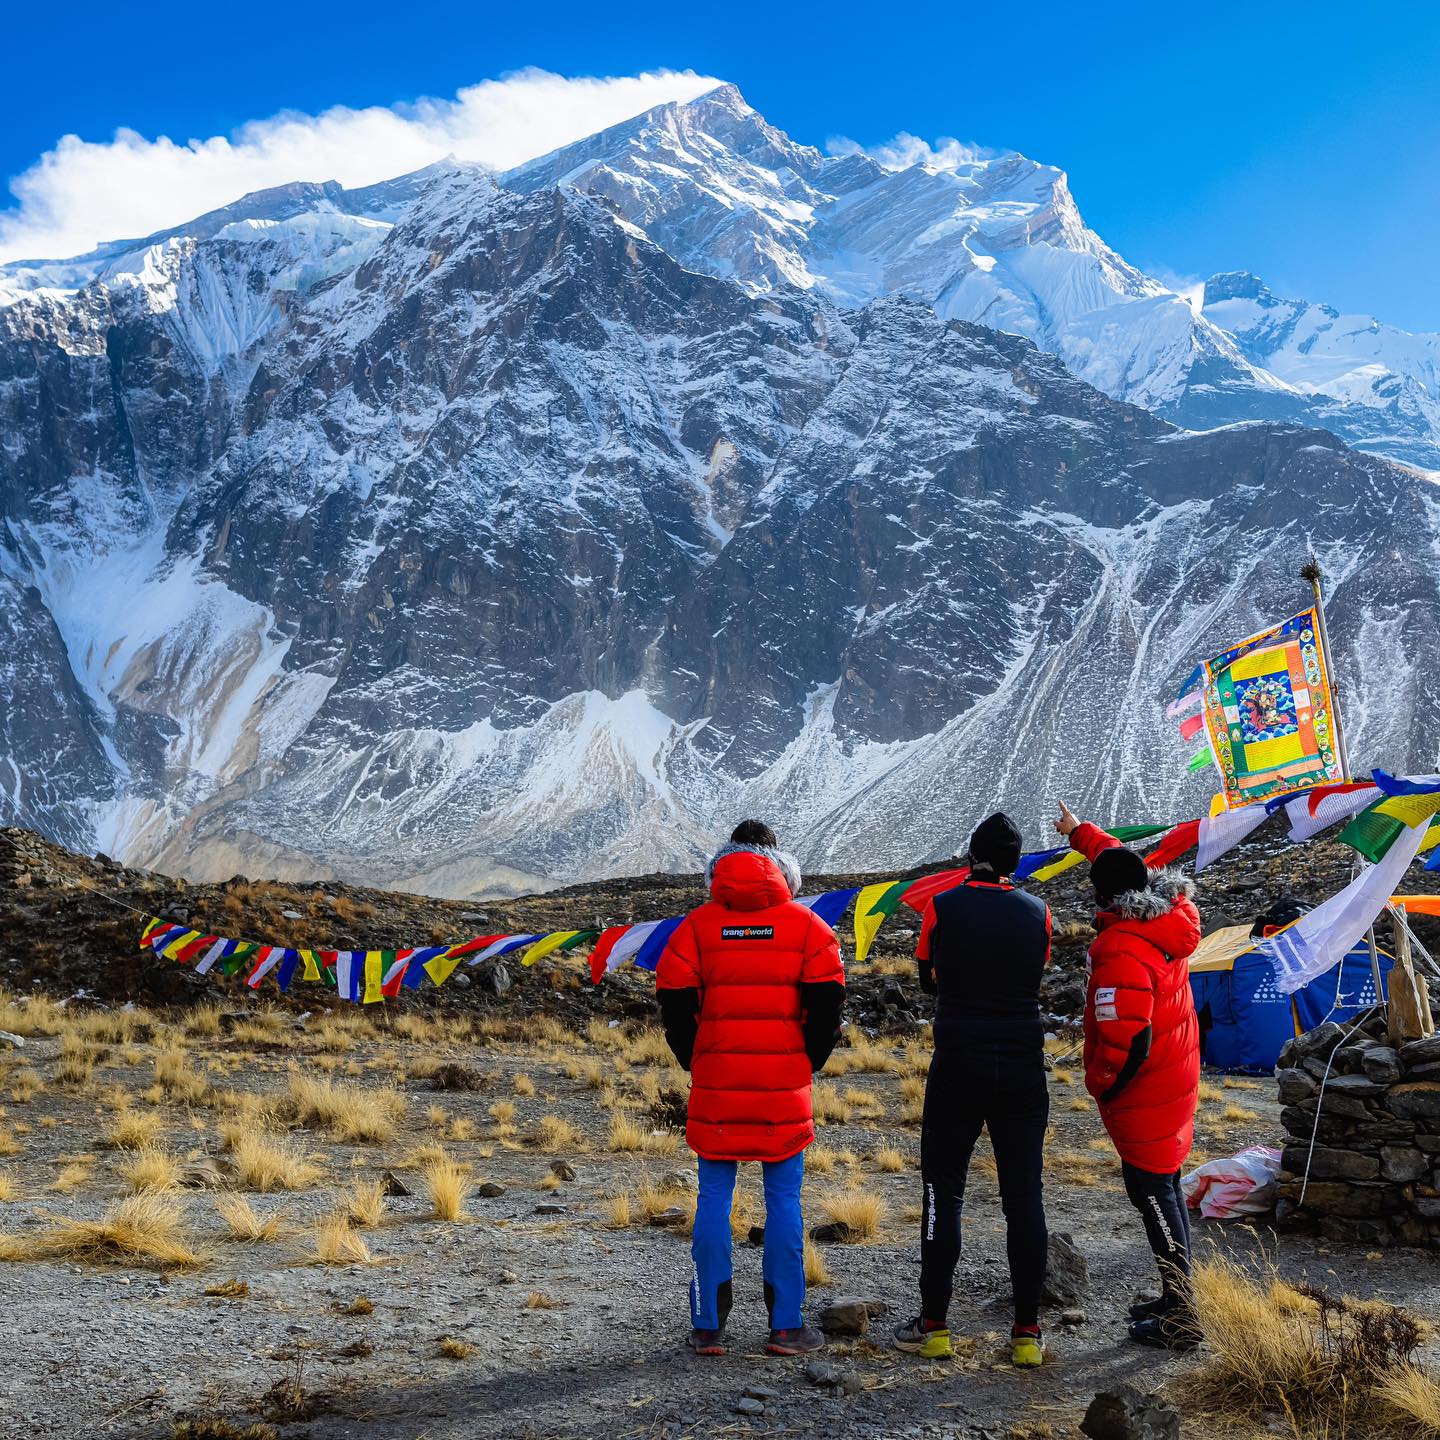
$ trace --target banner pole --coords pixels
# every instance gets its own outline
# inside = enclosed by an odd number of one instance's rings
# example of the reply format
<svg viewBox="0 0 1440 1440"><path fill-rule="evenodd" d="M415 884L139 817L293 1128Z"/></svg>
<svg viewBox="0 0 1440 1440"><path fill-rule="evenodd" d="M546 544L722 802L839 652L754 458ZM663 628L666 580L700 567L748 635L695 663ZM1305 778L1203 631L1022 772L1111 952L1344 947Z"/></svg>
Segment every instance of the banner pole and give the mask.
<svg viewBox="0 0 1440 1440"><path fill-rule="evenodd" d="M1321 646L1329 682L1336 753L1339 759L1343 780L1348 783L1353 780L1340 712L1339 678L1334 668L1326 618L1322 585L1323 573L1317 556L1312 553L1301 569L1300 576L1310 584L1314 598ZM1372 975L1372 983L1377 1005L1386 1016L1388 1025L1389 1005L1378 960L1378 944L1373 923L1369 928L1367 937Z"/></svg>
<svg viewBox="0 0 1440 1440"><path fill-rule="evenodd" d="M1314 597L1321 647L1330 684L1331 712L1336 752L1340 762L1342 780L1348 783L1353 780L1341 719L1338 676L1334 668L1328 632L1322 583L1323 576L1318 557L1312 554L1302 567L1300 577L1309 583Z"/></svg>

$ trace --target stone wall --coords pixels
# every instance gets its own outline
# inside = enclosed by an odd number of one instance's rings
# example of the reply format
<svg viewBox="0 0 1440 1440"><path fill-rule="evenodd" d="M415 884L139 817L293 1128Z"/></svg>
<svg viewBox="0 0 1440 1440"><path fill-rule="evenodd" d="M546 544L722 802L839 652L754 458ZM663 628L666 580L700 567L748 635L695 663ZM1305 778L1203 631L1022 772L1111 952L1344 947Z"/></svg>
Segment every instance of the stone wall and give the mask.
<svg viewBox="0 0 1440 1440"><path fill-rule="evenodd" d="M1346 1028L1331 1022L1286 1043L1276 1071L1286 1133L1276 1217L1282 1225L1315 1225L1329 1238L1382 1246L1397 1244L1440 1248L1440 1036L1393 1046L1386 1038L1383 1017L1376 1016L1346 1038ZM1313 1128L1316 1139L1301 1204L1301 1193Z"/></svg>

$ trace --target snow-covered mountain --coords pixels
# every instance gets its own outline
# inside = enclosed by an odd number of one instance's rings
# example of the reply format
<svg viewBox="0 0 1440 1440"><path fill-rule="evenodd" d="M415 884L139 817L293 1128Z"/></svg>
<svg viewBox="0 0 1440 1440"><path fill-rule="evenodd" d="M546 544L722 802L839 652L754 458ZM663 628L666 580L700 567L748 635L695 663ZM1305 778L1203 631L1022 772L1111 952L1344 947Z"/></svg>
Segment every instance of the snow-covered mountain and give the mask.
<svg viewBox="0 0 1440 1440"><path fill-rule="evenodd" d="M1314 419L1362 448L1438 470L1435 437L1440 436L1440 334L1411 334L1367 316L1342 314L1328 305L1276 298L1255 275L1241 272L1212 276L1204 288L1203 314L1235 338L1246 357L1308 397Z"/></svg>
<svg viewBox="0 0 1440 1440"><path fill-rule="evenodd" d="M1277 352L1230 331L1224 314L1207 304L1198 316L1186 299L1129 264L1085 225L1062 171L1010 151L888 168L863 152L828 157L769 126L730 85L691 102L665 105L507 174L501 183L527 191L562 184L599 194L686 265L734 278L757 292L783 283L813 288L846 307L889 293L921 298L940 314L1019 334L1062 359L1072 372L1116 398L1143 406L1186 427L1204 428L1251 418L1323 425L1356 445L1440 471L1440 391L1434 371L1435 339L1389 331L1374 337L1372 385L1282 362Z"/></svg>
<svg viewBox="0 0 1440 1440"><path fill-rule="evenodd" d="M11 641L0 661L0 816L177 873L339 876L454 893L690 863L740 810L772 814L809 864L887 866L951 853L978 815L1002 802L1036 824L1059 792L1111 819L1194 813L1206 786L1177 782L1178 754L1156 706L1207 644L1276 617L1297 603L1296 568L1312 543L1330 570L1354 751L1368 761L1436 765L1440 494L1429 480L1293 424L1243 424L1190 434L1085 382L1027 339L955 318L903 283L843 289L812 241L845 173L878 228L884 187L931 181L794 147L727 93L663 110L588 143L614 157L618 135L685 119L678 152L627 150L635 184L573 152L501 181L452 165L420 178L392 209L337 202L326 186L249 198L236 213L108 255L78 290L42 285L0 310L0 602ZM738 197L743 176L720 154L771 176L764 204L739 217L689 196L696 175ZM991 251L1027 161L977 171ZM1083 235L1069 253L1133 274Z"/></svg>

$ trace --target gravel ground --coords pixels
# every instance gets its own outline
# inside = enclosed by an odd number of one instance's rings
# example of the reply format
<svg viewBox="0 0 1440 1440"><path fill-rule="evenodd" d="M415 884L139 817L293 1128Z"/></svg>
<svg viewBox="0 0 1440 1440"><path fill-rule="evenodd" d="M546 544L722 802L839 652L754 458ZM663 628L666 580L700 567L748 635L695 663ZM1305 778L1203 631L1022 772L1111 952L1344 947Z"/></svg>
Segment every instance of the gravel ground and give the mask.
<svg viewBox="0 0 1440 1440"><path fill-rule="evenodd" d="M281 1210L289 1232L268 1244L228 1240L212 1192L179 1192L190 1229L210 1254L198 1271L26 1261L3 1265L0 1435L169 1437L177 1420L204 1415L252 1425L268 1409L285 1437L441 1440L445 1437L771 1435L1073 1437L1091 1394L1124 1379L1154 1390L1195 1364L1129 1346L1120 1320L1126 1303L1152 1280L1151 1262L1091 1107L1077 1103L1078 1073L1056 1066L1047 1202L1052 1230L1070 1232L1092 1267L1083 1323L1049 1327L1050 1362L1036 1373L1015 1373L1004 1361L1006 1278L996 1189L981 1157L973 1174L952 1330L967 1340L955 1362L927 1364L888 1348L889 1326L912 1310L917 1282L918 1130L904 1122L903 1075L851 1072L828 1083L875 1097L820 1133L833 1170L807 1176L806 1204L813 1220L828 1189L854 1187L883 1197L888 1217L872 1242L824 1247L833 1284L812 1291L813 1309L842 1293L878 1298L893 1307L866 1339L833 1344L827 1358L858 1378L854 1395L810 1384L803 1361L765 1358L758 1248L738 1245L731 1355L702 1361L684 1351L689 1252L684 1236L641 1223L614 1229L607 1198L694 1165L686 1151L642 1157L608 1152L609 1099L638 1117L674 1074L594 1036L463 1039L461 1025L411 1026L413 1039L365 1026L336 1054L315 1030L277 1014L272 1043L208 1036L188 1041L192 1067L216 1086L283 1095L289 1065L367 1088L394 1081L406 1097L405 1119L384 1144L338 1144L309 1129L290 1138L324 1163L324 1178L300 1193L249 1196L258 1211ZM95 1218L122 1194L125 1155L98 1144L123 1095L140 1096L153 1082L156 1047L177 1032L163 1022L150 1038L107 1046L88 1084L57 1083L58 1038L36 1037L0 1061L0 1132L20 1148L0 1162L15 1197L0 1206L0 1231L25 1239L60 1217ZM1440 1314L1440 1268L1431 1256L1334 1250L1309 1239L1201 1225L1202 1247L1274 1254L1283 1272ZM370 1265L305 1265L308 1231L360 1179L376 1179L390 1166L415 1193L389 1199L380 1225L358 1231L374 1257ZM1202 1106L1200 1153L1222 1154L1281 1133L1270 1084L1221 1088ZM504 1194L470 1199L463 1224L431 1219L413 1152L435 1142ZM217 1132L228 1111L210 1095L190 1104L156 1103L171 1151L220 1150ZM478 1091L436 1093L424 1076L443 1060L466 1064L482 1077ZM535 1141L545 1115L573 1123L584 1139L558 1148ZM1240 1437L1247 1427L1192 1414L1184 1435ZM87 1178L70 1194L51 1188L73 1155L90 1155ZM277 1417L274 1396L297 1379L306 1418ZM756 1418L734 1413L746 1388L775 1390ZM869 1157L886 1144L903 1153L901 1173L882 1173ZM15 1104L13 1090L26 1068L41 1082L30 1100ZM924 1026L892 1057L913 1072ZM205 1294L233 1276L249 1286L243 1299ZM576 1178L543 1190L556 1160L572 1164ZM460 1359L440 1354L443 1336L475 1347ZM367 1316L339 1313L362 1295L375 1307Z"/></svg>

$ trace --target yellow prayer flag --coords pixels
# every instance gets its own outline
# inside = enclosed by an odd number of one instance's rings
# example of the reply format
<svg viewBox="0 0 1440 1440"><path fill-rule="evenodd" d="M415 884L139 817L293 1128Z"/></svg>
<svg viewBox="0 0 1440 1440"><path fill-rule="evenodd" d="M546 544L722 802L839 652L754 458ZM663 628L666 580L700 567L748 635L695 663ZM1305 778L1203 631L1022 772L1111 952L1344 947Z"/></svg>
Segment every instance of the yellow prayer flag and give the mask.
<svg viewBox="0 0 1440 1440"><path fill-rule="evenodd" d="M1032 873L1029 879L1035 882L1045 882L1083 862L1084 857L1077 851L1072 850L1052 863Z"/></svg>
<svg viewBox="0 0 1440 1440"><path fill-rule="evenodd" d="M1408 826L1416 826L1440 811L1440 792L1429 792L1424 794L1391 796L1375 805L1375 812L1391 817Z"/></svg>
<svg viewBox="0 0 1440 1440"><path fill-rule="evenodd" d="M180 950L200 937L200 932L192 930L186 930L166 944L159 952L164 957L174 959Z"/></svg>
<svg viewBox="0 0 1440 1440"><path fill-rule="evenodd" d="M522 966L529 967L545 956L556 950L581 933L577 930L551 932L529 946L524 952L521 961Z"/></svg>
<svg viewBox="0 0 1440 1440"><path fill-rule="evenodd" d="M299 953L303 968L302 979L308 982L318 982L322 980L322 971L315 953L313 949L301 949Z"/></svg>
<svg viewBox="0 0 1440 1440"><path fill-rule="evenodd" d="M436 986L442 985L451 975L465 956L453 954L448 950L426 962L422 967Z"/></svg>
<svg viewBox="0 0 1440 1440"><path fill-rule="evenodd" d="M382 952L378 950L365 951L364 970L364 990L362 998L362 1004L374 1003L383 1000L383 973Z"/></svg>
<svg viewBox="0 0 1440 1440"><path fill-rule="evenodd" d="M861 889L855 901L853 921L855 944L855 958L857 963L863 962L882 924L892 910L877 909L876 905L898 882L888 881L870 885Z"/></svg>

